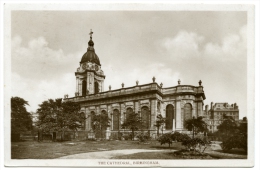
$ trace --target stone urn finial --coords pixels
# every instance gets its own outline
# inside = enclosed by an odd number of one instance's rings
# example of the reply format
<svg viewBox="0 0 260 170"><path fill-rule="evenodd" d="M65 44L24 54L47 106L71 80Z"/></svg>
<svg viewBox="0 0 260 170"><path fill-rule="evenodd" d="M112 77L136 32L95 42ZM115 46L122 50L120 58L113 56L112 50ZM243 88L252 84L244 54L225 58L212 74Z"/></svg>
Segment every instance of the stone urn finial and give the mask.
<svg viewBox="0 0 260 170"><path fill-rule="evenodd" d="M120 84L122 85L122 88L124 88L124 83Z"/></svg>
<svg viewBox="0 0 260 170"><path fill-rule="evenodd" d="M161 89L163 87L163 83L161 83L160 85Z"/></svg>
<svg viewBox="0 0 260 170"><path fill-rule="evenodd" d="M201 80L197 83L199 83L199 86L201 86L202 82Z"/></svg>
<svg viewBox="0 0 260 170"><path fill-rule="evenodd" d="M109 92L111 89L111 85L109 85Z"/></svg>
<svg viewBox="0 0 260 170"><path fill-rule="evenodd" d="M154 76L153 79L152 77L153 83L154 83L156 79Z"/></svg>
<svg viewBox="0 0 260 170"><path fill-rule="evenodd" d="M179 86L181 82L179 78L178 83Z"/></svg>
<svg viewBox="0 0 260 170"><path fill-rule="evenodd" d="M137 87L139 83L139 82L137 79L136 84Z"/></svg>

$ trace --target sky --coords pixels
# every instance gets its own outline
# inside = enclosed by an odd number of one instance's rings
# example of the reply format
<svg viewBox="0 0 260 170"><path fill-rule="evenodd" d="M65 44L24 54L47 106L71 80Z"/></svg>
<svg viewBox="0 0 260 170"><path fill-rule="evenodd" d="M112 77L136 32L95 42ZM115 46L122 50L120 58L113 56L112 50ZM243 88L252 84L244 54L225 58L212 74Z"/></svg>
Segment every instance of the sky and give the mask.
<svg viewBox="0 0 260 170"><path fill-rule="evenodd" d="M11 36L12 40L11 57L12 85L12 96L20 96L29 102L28 111L36 112L39 104L48 99L63 98L65 93L72 97L76 90L76 83L75 72L83 55L87 51L90 28L94 32L93 37L95 51L99 57L103 71L106 76L104 91L108 90L110 84L114 90L120 88L123 82L127 88L135 85L136 79L141 84L151 83L154 75L158 84L163 83L163 87L169 87L176 86L179 78L182 85L192 85L197 86L201 79L206 97L204 104L222 102L237 103L240 110L240 118L247 116L247 12L226 12L174 11L13 11L11 18Z"/></svg>

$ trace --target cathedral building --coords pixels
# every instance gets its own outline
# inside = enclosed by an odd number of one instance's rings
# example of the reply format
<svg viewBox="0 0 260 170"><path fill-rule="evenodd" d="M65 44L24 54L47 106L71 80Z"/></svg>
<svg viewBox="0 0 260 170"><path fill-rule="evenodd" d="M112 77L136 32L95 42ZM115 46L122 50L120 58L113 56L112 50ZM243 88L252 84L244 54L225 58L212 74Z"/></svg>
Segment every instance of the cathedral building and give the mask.
<svg viewBox="0 0 260 170"><path fill-rule="evenodd" d="M125 88L122 82L122 88L118 89L112 90L110 85L108 91L104 91L104 82L106 77L102 69L100 60L94 49L94 44L92 37L93 32L91 32L87 50L83 55L79 64L80 65L75 72L76 84L76 89L75 96L69 98L67 94L64 97L64 101L70 101L79 103L81 107L81 112L85 113L86 120L84 124L84 130L88 132L92 131L91 123L91 119L94 114L107 114L111 120L110 127L106 128L109 135L107 137L114 133L118 133L118 131L123 131L121 125L124 121L129 113L133 112L138 113L145 122L145 126L144 130L149 131L155 131L156 116L160 114L167 119L163 128L165 132L180 131L185 131L184 121L193 117L203 116L203 108L205 96L201 80L198 82L198 86L188 85L182 85L180 79L177 85L171 87L163 88L163 84L158 85L154 76L151 80L151 83L147 84L140 84L137 80L135 86Z"/></svg>

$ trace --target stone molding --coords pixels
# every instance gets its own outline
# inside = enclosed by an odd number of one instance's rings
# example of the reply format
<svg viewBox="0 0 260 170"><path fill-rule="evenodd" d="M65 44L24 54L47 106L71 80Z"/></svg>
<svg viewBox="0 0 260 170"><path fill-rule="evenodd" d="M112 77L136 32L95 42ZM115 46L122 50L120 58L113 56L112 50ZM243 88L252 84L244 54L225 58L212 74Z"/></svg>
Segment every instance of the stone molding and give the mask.
<svg viewBox="0 0 260 170"><path fill-rule="evenodd" d="M191 105L193 109L194 105L193 100L189 99L187 100L182 100L181 103L181 107L183 108L185 104L189 104L187 103L191 104Z"/></svg>

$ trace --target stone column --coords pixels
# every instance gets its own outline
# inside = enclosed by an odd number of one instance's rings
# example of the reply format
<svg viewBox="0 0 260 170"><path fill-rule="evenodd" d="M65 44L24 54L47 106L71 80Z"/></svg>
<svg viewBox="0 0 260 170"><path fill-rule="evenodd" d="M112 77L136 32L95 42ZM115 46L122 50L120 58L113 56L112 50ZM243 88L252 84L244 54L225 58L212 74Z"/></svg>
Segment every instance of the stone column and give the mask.
<svg viewBox="0 0 260 170"><path fill-rule="evenodd" d="M82 96L82 84L81 80L77 80L79 81L78 84L79 92L79 96Z"/></svg>
<svg viewBox="0 0 260 170"><path fill-rule="evenodd" d="M180 99L176 99L176 105L175 103L176 107L176 111L175 109L176 113L176 130L181 130L182 129L182 125L181 110L181 100Z"/></svg>
<svg viewBox="0 0 260 170"><path fill-rule="evenodd" d="M139 109L139 101L134 101L134 112L137 113L138 113Z"/></svg>
<svg viewBox="0 0 260 170"><path fill-rule="evenodd" d="M101 89L101 92L104 92L104 80L101 81L101 87L102 85Z"/></svg>
<svg viewBox="0 0 260 170"><path fill-rule="evenodd" d="M115 130L113 128L113 111L111 114L111 130Z"/></svg>
<svg viewBox="0 0 260 170"><path fill-rule="evenodd" d="M125 107L124 103L120 103L120 117L119 124L120 122L119 127L120 130L121 128L122 123L123 125L124 119L124 115Z"/></svg>
<svg viewBox="0 0 260 170"><path fill-rule="evenodd" d="M202 116L203 106L202 101L198 101L198 106L197 104L198 109L197 107L198 112L198 116Z"/></svg>
<svg viewBox="0 0 260 170"><path fill-rule="evenodd" d="M79 79L80 78L76 77L76 91L78 94L79 90Z"/></svg>
<svg viewBox="0 0 260 170"><path fill-rule="evenodd" d="M172 130L173 131L175 131L176 127L175 126L176 123L175 122L176 119L173 119Z"/></svg>
<svg viewBox="0 0 260 170"><path fill-rule="evenodd" d="M89 73L88 74L87 80L88 79L87 85L89 92L89 94L94 94L94 73L91 72Z"/></svg>
<svg viewBox="0 0 260 170"><path fill-rule="evenodd" d="M150 129L155 129L155 126L154 126L156 119L157 105L157 100L156 99L152 99L150 102L150 113L151 111L150 118Z"/></svg>
<svg viewBox="0 0 260 170"><path fill-rule="evenodd" d="M88 108L86 106L85 111L85 117L88 118L84 121L86 122L85 125L86 123L85 130L87 131L91 129L91 122L88 120L92 119L90 117L90 113Z"/></svg>
<svg viewBox="0 0 260 170"><path fill-rule="evenodd" d="M111 130L111 123L112 123L111 120L112 120L111 116L111 112L109 106L109 105L106 106L107 110L107 114L109 119L110 119L110 124L109 122L110 127L109 125L108 129Z"/></svg>
<svg viewBox="0 0 260 170"><path fill-rule="evenodd" d="M193 117L197 118L197 113L196 115L197 110L196 112L197 109L196 105L198 104L195 102L193 102L192 107L192 117L195 116Z"/></svg>

